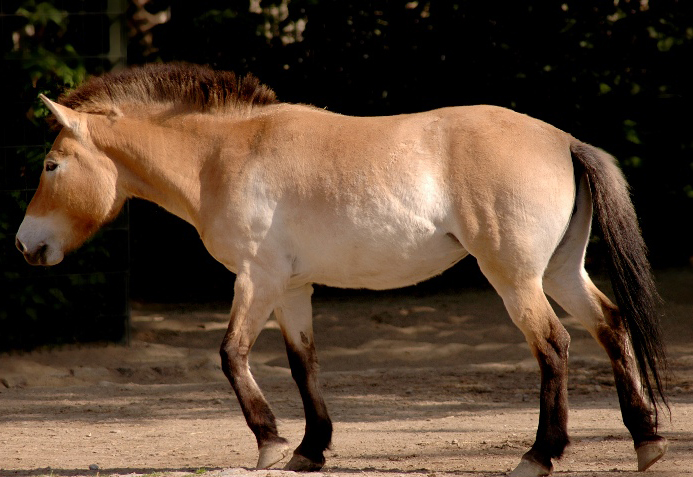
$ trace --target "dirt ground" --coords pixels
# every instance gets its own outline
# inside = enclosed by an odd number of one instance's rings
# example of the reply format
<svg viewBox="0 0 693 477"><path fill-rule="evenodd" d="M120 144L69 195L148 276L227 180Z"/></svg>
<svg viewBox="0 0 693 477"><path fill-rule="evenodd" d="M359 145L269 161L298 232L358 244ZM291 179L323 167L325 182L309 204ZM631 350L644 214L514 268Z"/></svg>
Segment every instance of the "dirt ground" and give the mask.
<svg viewBox="0 0 693 477"><path fill-rule="evenodd" d="M538 368L518 330L513 326L493 290L469 289L456 292L421 293L415 288L404 292L327 294L317 291L314 303L316 341L322 367L321 380L335 426L333 444L321 475L339 477L502 475L511 469L533 441L538 415ZM296 475L288 472L251 470L257 457L254 438L246 426L236 400L221 371L217 350L227 323L227 306L159 306L134 304L132 345L67 349L0 356L0 476L188 475L274 477ZM573 318L562 319L572 336L569 385L571 446L555 467L555 474L565 476L630 476L636 467L635 451L621 420L610 367L604 353ZM667 301L664 327L673 374L669 387L672 420L662 415L662 434L670 439L670 452L647 473L654 476L693 475L693 270L676 270L658 274L661 292ZM276 321L270 320L252 352L252 369L278 417L280 432L297 446L304 427L300 398L292 381Z"/></svg>

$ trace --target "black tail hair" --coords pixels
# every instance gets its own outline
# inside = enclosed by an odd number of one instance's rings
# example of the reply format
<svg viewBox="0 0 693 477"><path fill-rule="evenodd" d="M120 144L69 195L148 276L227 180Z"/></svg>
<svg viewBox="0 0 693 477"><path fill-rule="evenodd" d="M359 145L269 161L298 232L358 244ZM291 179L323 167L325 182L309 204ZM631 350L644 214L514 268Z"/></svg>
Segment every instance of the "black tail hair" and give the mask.
<svg viewBox="0 0 693 477"><path fill-rule="evenodd" d="M629 187L613 157L604 151L576 140L571 146L572 157L583 167L591 189L593 206L609 253L609 272L617 304L632 345L643 387L654 407L655 427L658 421L658 400L669 410L663 384L667 373L667 359L660 328L658 308L662 301L657 291L647 255L647 250L638 223L637 216L630 198Z"/></svg>

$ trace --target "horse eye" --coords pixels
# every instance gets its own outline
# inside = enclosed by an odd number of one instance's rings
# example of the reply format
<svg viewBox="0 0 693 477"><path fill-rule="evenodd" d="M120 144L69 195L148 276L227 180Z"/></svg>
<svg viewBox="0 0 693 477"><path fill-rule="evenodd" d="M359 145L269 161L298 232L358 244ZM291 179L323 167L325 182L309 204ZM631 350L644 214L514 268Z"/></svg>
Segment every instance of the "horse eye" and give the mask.
<svg viewBox="0 0 693 477"><path fill-rule="evenodd" d="M54 171L58 166L58 164L54 162L46 162L45 167L45 171L48 172Z"/></svg>

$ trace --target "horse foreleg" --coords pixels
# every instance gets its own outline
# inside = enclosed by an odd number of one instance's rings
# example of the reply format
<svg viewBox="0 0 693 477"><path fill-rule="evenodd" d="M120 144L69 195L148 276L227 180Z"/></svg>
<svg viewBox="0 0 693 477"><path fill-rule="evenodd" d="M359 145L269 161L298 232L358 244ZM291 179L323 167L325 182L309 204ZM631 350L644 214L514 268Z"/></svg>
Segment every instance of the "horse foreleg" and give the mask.
<svg viewBox="0 0 693 477"><path fill-rule="evenodd" d="M275 417L270 407L250 372L248 359L251 348L270 315L273 303L258 294L258 287L253 285L246 276L238 275L236 283L230 323L220 349L222 368L236 394L248 426L256 437L259 453L257 468L267 468L283 459L289 452L288 442L278 434Z"/></svg>
<svg viewBox="0 0 693 477"><path fill-rule="evenodd" d="M318 381L318 362L313 339L311 297L313 290L311 285L286 292L281 304L274 312L280 325L284 337L292 375L298 387L303 402L306 424L304 437L285 469L296 471L319 471L325 463L324 450L329 447L332 433L332 424L322 397Z"/></svg>

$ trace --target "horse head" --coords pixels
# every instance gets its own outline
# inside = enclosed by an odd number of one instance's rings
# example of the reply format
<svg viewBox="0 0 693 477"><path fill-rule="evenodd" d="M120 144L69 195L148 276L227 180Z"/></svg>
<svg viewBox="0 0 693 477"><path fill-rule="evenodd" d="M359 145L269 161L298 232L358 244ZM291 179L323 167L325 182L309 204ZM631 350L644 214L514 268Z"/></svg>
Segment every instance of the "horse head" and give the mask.
<svg viewBox="0 0 693 477"><path fill-rule="evenodd" d="M41 94L43 101L51 111L62 128L45 160L38 188L29 205L16 237L15 245L31 265L54 265L61 262L66 253L80 246L102 225L116 216L125 200L117 191L117 170L115 164L92 142L89 125L91 114L81 113L53 102Z"/></svg>

